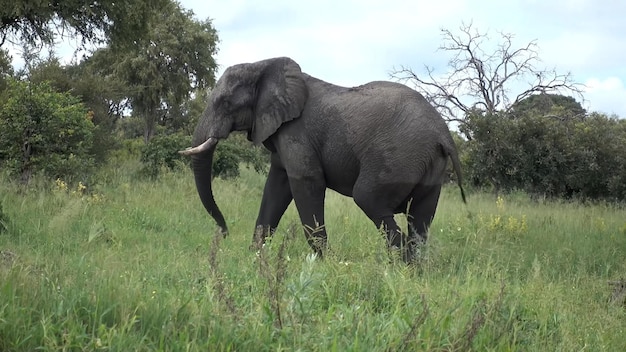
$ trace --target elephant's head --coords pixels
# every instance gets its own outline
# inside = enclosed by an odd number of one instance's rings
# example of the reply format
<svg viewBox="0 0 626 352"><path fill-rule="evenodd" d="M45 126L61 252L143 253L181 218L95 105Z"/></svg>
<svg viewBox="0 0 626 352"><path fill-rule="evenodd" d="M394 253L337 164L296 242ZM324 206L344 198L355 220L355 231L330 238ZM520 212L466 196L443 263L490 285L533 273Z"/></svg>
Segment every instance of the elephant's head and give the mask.
<svg viewBox="0 0 626 352"><path fill-rule="evenodd" d="M212 161L215 148L219 140L227 138L231 131L247 131L249 140L257 144L263 143L280 128L282 124L300 116L308 96L308 92L299 65L289 58L276 58L257 62L236 65L228 68L219 80L210 95L208 104L199 121L194 133L192 147L179 153L191 156L197 190L204 207L215 220L223 233L227 235L227 227L223 216L216 204L212 193L211 180Z"/></svg>

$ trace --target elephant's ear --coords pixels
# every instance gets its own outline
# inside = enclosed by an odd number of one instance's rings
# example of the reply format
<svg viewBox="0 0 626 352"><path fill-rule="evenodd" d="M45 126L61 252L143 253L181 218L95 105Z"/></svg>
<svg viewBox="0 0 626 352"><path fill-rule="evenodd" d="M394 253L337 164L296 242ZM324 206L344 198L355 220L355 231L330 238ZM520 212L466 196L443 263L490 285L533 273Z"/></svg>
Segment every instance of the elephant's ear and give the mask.
<svg viewBox="0 0 626 352"><path fill-rule="evenodd" d="M255 109L255 118L249 138L256 144L262 143L278 130L282 124L300 116L308 96L308 92L301 69L297 63L289 58L276 58L259 62L261 72L257 84L257 99Z"/></svg>

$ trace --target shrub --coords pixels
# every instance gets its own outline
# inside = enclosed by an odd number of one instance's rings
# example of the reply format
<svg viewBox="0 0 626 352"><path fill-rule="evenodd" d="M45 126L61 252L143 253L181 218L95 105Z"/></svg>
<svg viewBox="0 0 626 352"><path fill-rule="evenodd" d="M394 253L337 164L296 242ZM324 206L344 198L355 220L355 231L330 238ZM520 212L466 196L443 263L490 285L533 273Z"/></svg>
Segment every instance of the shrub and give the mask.
<svg viewBox="0 0 626 352"><path fill-rule="evenodd" d="M265 149L251 145L241 134L235 134L228 139L219 143L215 154L213 166L213 175L216 177L229 178L238 177L240 173L239 168L241 162L251 167L257 172L262 173L266 172L269 161L269 156Z"/></svg>
<svg viewBox="0 0 626 352"><path fill-rule="evenodd" d="M178 134L162 135L156 136L151 139L149 143L144 146L141 153L141 160L144 165L142 172L147 175L154 178L158 176L162 169L174 170L178 162L189 163L188 157L187 159L178 154L178 151L183 149L189 145L191 140L189 136L185 136L177 133Z"/></svg>
<svg viewBox="0 0 626 352"><path fill-rule="evenodd" d="M462 159L468 180L477 186L492 186L496 192L500 191L523 190L531 194L552 197L560 197L596 200L601 199L622 201L626 200L626 150L623 146L626 139L626 121L596 113L567 119L553 110L554 114L542 115L530 114L513 117L504 115L471 115L467 127L472 136L472 140L467 142Z"/></svg>
<svg viewBox="0 0 626 352"><path fill-rule="evenodd" d="M0 163L8 170L10 175L20 175L23 182L28 182L33 173L42 173L53 179L61 177L70 181L88 176L94 164L92 150L94 126L91 120L92 116L78 99L67 93L57 93L46 83L36 84L10 79L8 88L0 100Z"/></svg>
<svg viewBox="0 0 626 352"><path fill-rule="evenodd" d="M252 146L240 134L235 134L231 138L221 141L217 146L215 153L212 167L213 177L234 178L240 175L240 165L243 163L248 165L258 172L265 172L269 160L268 155L263 149ZM141 155L141 160L144 164L143 173L151 177L157 177L162 169L166 169L173 170L177 164L181 164L190 165L190 158L179 155L178 151L184 149L190 145L191 137L177 133L173 134L156 136L143 148Z"/></svg>
<svg viewBox="0 0 626 352"><path fill-rule="evenodd" d="M212 168L212 173L213 177L230 178L234 178L240 175L239 165L241 161L241 149L232 143L222 142L217 147L214 157Z"/></svg>

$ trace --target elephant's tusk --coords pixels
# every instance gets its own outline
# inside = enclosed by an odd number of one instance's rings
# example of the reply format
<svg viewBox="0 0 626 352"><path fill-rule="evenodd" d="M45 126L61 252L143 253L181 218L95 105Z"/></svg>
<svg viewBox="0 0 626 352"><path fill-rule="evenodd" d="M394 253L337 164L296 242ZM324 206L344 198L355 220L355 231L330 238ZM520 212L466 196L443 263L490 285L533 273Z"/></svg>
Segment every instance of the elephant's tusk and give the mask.
<svg viewBox="0 0 626 352"><path fill-rule="evenodd" d="M184 150L179 151L179 154L186 156L194 155L199 154L203 152L213 148L217 143L219 141L215 138L211 137L206 140L206 141L199 145L195 147L191 147L187 148Z"/></svg>

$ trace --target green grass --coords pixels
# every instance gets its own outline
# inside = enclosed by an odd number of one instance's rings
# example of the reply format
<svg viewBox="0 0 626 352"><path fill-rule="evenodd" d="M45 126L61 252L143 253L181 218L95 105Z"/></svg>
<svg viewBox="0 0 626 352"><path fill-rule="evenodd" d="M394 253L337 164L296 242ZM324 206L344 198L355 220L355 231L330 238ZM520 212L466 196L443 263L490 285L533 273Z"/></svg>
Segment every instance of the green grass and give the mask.
<svg viewBox="0 0 626 352"><path fill-rule="evenodd" d="M618 351L626 349L626 307L623 302L611 302L612 288L608 283L626 277L626 212L623 207L546 201L536 202L521 194L506 195L497 200L490 194L471 193L468 206L463 205L456 187L445 188L427 247L419 265L409 267L388 257L382 237L351 200L329 191L326 205L330 252L323 261L312 257L291 205L274 239L260 253L249 249L265 177L246 170L237 181L214 180L215 196L227 219L231 233L225 240L215 236L215 225L201 206L189 170L165 173L155 183L138 177L136 163L108 167L100 176L101 182L84 195L74 186L42 181L27 190L6 180L0 182L0 351L66 350L163 351L275 351L279 350L340 351L490 350L503 351Z"/></svg>

